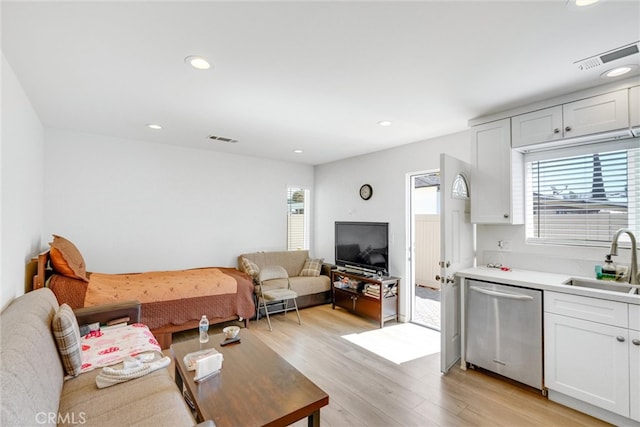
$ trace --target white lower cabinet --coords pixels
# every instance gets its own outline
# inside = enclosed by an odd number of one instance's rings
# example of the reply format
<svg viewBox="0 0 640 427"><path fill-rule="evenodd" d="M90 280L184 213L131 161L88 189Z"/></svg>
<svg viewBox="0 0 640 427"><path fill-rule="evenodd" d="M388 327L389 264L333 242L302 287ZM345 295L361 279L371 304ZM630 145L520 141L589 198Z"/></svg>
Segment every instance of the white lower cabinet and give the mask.
<svg viewBox="0 0 640 427"><path fill-rule="evenodd" d="M556 393L610 412L626 419L638 420L638 411L640 407L640 341L632 341L639 339L640 331L629 330L630 307L638 307L624 303L553 292L544 292L544 335L545 385L549 390L551 400ZM589 413L610 422L618 423L619 419L607 417L606 412L597 411ZM584 410L581 403L579 409Z"/></svg>
<svg viewBox="0 0 640 427"><path fill-rule="evenodd" d="M627 417L629 416L629 369L628 330L621 328L549 313L545 313L545 386L551 389Z"/></svg>
<svg viewBox="0 0 640 427"><path fill-rule="evenodd" d="M631 404L630 411L630 418L640 422L640 306L629 304L629 338L630 342L629 347L630 379L630 400Z"/></svg>

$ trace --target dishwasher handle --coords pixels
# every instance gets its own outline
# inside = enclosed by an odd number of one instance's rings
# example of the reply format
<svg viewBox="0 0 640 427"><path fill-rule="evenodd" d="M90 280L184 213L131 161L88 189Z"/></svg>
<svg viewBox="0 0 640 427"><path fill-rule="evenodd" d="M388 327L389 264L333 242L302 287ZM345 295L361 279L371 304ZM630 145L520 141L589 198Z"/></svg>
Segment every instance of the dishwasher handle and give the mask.
<svg viewBox="0 0 640 427"><path fill-rule="evenodd" d="M470 286L469 288L474 291L488 295L493 296L504 298L520 300L533 300L533 297L528 295L511 293L507 293L496 291L489 289L476 286Z"/></svg>

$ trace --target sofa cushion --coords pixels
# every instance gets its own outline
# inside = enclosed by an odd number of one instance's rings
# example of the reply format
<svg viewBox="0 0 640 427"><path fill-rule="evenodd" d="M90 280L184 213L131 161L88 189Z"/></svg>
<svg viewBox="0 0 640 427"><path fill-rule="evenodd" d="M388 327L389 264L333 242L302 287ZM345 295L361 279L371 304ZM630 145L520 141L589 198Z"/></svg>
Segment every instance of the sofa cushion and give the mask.
<svg viewBox="0 0 640 427"><path fill-rule="evenodd" d="M309 257L309 250L297 250L295 251L284 251L262 252L252 253L240 255L239 260L239 267L241 264L241 258L245 258L255 263L260 268L271 265L278 265L284 267L287 271L289 277L299 276L305 262Z"/></svg>
<svg viewBox="0 0 640 427"><path fill-rule="evenodd" d="M255 280L258 278L258 274L260 273L260 269L255 263L248 259L244 257L241 258L241 263L240 267L241 271L242 271L247 274Z"/></svg>
<svg viewBox="0 0 640 427"><path fill-rule="evenodd" d="M291 289L295 291L300 296L314 294L331 290L330 277L323 275L316 277L304 277L302 276L290 278Z"/></svg>
<svg viewBox="0 0 640 427"><path fill-rule="evenodd" d="M308 258L305 263L299 275L299 276L310 277L316 277L320 275L321 270L324 259L312 259Z"/></svg>
<svg viewBox="0 0 640 427"><path fill-rule="evenodd" d="M53 241L49 244L51 248L50 253L50 257L53 269L60 274L65 276L82 280L88 282L88 279L86 275L86 266L83 257L75 245L65 238L57 235L53 235Z"/></svg>
<svg viewBox="0 0 640 427"><path fill-rule="evenodd" d="M84 425L91 426L123 426L128 425L171 426L193 426L195 422L167 368L162 368L145 376L106 388L98 389L96 385L96 377L101 370L95 370L65 381L61 396L59 414L75 414L77 426L79 417L81 413L85 420ZM74 424L69 416L69 422L60 424Z"/></svg>
<svg viewBox="0 0 640 427"><path fill-rule="evenodd" d="M80 337L79 327L75 316L70 306L66 304L62 304L58 309L52 321L52 330L63 365L68 375L75 376L81 372L82 362L81 358Z"/></svg>
<svg viewBox="0 0 640 427"><path fill-rule="evenodd" d="M0 317L0 400L2 404L2 417L0 423L7 426L49 425L50 421L41 419L42 414L57 413L63 383L64 371L51 330L51 322L58 308L58 302L49 288L42 288L23 295L15 299L5 308Z"/></svg>

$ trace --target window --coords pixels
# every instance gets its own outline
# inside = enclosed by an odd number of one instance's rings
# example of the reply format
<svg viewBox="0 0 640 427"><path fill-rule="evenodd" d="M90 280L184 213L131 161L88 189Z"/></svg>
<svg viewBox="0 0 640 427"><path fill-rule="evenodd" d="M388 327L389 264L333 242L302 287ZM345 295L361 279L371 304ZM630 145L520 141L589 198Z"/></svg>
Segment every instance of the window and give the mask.
<svg viewBox="0 0 640 427"><path fill-rule="evenodd" d="M309 249L309 198L310 190L300 187L289 186L287 190L287 250Z"/></svg>
<svg viewBox="0 0 640 427"><path fill-rule="evenodd" d="M597 246L608 246L616 229L628 228L640 237L640 153L638 138L625 141L607 143L525 154L527 191L527 217L526 222L528 242Z"/></svg>

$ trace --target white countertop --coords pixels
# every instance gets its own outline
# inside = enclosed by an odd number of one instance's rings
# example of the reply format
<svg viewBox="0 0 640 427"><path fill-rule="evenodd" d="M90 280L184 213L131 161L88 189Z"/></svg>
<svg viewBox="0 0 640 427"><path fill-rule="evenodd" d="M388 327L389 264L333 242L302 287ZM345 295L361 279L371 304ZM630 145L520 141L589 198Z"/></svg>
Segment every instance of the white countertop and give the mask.
<svg viewBox="0 0 640 427"><path fill-rule="evenodd" d="M515 269L508 271L483 266L479 267L470 268L458 271L456 275L464 278L488 281L510 285L542 290L559 292L598 298L640 305L640 295L636 294L628 294L619 292L564 285L571 278L580 276ZM584 279L594 280L588 277L581 277Z"/></svg>

